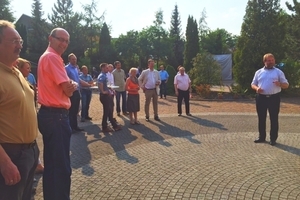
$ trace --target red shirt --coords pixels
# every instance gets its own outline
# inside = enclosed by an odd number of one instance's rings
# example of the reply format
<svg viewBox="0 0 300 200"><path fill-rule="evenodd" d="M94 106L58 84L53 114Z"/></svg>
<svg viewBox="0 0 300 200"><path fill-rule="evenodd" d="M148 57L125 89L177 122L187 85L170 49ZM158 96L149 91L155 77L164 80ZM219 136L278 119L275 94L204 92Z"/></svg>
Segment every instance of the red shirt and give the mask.
<svg viewBox="0 0 300 200"><path fill-rule="evenodd" d="M40 58L38 65L38 103L45 106L69 109L71 105L69 97L65 94L61 85L59 84L69 81L64 65L63 61L60 55L52 48L48 47L44 54Z"/></svg>

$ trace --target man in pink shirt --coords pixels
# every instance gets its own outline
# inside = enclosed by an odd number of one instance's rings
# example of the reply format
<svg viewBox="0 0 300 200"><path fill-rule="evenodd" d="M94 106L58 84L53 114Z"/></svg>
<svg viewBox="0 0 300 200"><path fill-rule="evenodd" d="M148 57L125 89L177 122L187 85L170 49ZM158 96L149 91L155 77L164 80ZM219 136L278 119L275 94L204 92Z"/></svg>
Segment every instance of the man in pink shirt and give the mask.
<svg viewBox="0 0 300 200"><path fill-rule="evenodd" d="M69 35L67 31L61 28L56 28L51 31L48 39L49 41L49 46L40 58L38 65L38 101L41 105L38 115L38 126L40 131L43 136L44 150L44 164L45 166L43 176L43 194L45 200L51 200L55 199L66 200L70 200L71 171L69 151L70 147L70 139L72 132L69 121L68 110L71 104L69 98L77 88L77 85L68 78L61 56L69 45Z"/></svg>

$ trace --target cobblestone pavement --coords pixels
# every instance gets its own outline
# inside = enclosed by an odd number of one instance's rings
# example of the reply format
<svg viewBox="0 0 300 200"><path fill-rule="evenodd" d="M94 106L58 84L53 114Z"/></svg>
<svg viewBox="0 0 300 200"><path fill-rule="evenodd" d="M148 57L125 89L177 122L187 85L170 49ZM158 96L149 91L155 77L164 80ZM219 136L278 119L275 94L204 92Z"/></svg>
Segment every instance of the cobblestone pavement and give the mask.
<svg viewBox="0 0 300 200"><path fill-rule="evenodd" d="M124 126L121 131L105 134L101 132L100 121L79 123L86 130L72 135L70 152L73 172L72 177L71 200L118 199L234 199L300 199L300 139L299 114L280 114L280 131L277 146L271 146L267 143L261 144L256 144L252 141L257 137L257 118L255 114L249 113L193 113L193 117L179 116L172 114L160 115L162 122L140 120L141 125L130 125L126 116L117 119ZM37 187L35 199L43 199L42 188L42 177L37 175ZM38 141L42 152L41 136Z"/></svg>

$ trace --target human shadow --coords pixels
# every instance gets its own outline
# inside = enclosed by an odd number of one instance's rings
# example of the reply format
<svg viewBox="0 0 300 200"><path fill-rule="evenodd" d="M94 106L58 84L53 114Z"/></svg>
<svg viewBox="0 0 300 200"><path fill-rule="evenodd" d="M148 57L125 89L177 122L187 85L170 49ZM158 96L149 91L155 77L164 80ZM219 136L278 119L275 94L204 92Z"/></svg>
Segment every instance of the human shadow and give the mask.
<svg viewBox="0 0 300 200"><path fill-rule="evenodd" d="M90 164L91 160L91 154L88 145L93 142L100 140L98 139L88 141L87 139L87 135L84 134L86 133L78 133L76 134L72 134L70 148L71 153L70 155L71 163L71 167L75 169L82 168L82 174L86 175L87 176L91 176L93 175L95 170L94 169Z"/></svg>
<svg viewBox="0 0 300 200"><path fill-rule="evenodd" d="M149 128L143 124L139 124L141 125L136 125L132 126L132 130L133 129L142 135L142 137L149 141L153 142L157 142L161 145L167 147L173 146L170 143L165 140L165 138L160 135ZM148 123L155 124L151 121L150 121L146 123Z"/></svg>
<svg viewBox="0 0 300 200"><path fill-rule="evenodd" d="M276 147L287 152L294 154L298 156L300 156L300 149L298 148L286 145L284 144L278 143L274 146Z"/></svg>
<svg viewBox="0 0 300 200"><path fill-rule="evenodd" d="M160 123L156 125L159 127L161 133L175 137L184 138L188 140L192 143L197 144L201 144L201 142L196 139L193 138L195 135L189 131L185 130L183 130L175 126L173 126L164 122L165 121L160 121Z"/></svg>
<svg viewBox="0 0 300 200"><path fill-rule="evenodd" d="M216 128L222 130L227 131L228 129L224 127L224 125L213 121L198 117L193 115L194 116L186 116L182 115L181 117L189 119L194 123L199 124L199 125L211 128Z"/></svg>
<svg viewBox="0 0 300 200"><path fill-rule="evenodd" d="M135 164L139 162L138 158L134 157L135 156L130 155L126 149L125 144L128 144L132 142L137 139L137 137L132 135L130 130L127 128L123 127L123 129L117 132L105 133L103 138L101 140L106 143L110 144L116 154L117 158L120 160L124 160L129 163L131 164Z"/></svg>

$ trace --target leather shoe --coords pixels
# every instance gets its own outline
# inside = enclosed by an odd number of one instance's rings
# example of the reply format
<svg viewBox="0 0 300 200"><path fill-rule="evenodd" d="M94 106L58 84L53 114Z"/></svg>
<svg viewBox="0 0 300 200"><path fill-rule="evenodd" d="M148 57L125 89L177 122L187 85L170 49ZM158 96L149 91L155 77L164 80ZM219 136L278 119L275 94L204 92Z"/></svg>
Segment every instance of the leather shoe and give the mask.
<svg viewBox="0 0 300 200"><path fill-rule="evenodd" d="M154 120L159 121L161 121L157 115L156 117L155 115Z"/></svg>
<svg viewBox="0 0 300 200"><path fill-rule="evenodd" d="M150 117L146 117L145 119L148 123L150 121L149 118Z"/></svg>
<svg viewBox="0 0 300 200"><path fill-rule="evenodd" d="M274 141L270 141L270 145L274 146L275 144L276 146L276 142Z"/></svg>
<svg viewBox="0 0 300 200"><path fill-rule="evenodd" d="M188 116L192 116L193 115L189 113L185 114Z"/></svg>
<svg viewBox="0 0 300 200"><path fill-rule="evenodd" d="M266 141L263 139L257 138L259 139L254 140L254 143L264 143Z"/></svg>
<svg viewBox="0 0 300 200"><path fill-rule="evenodd" d="M183 115L179 113L178 116L179 116Z"/></svg>

